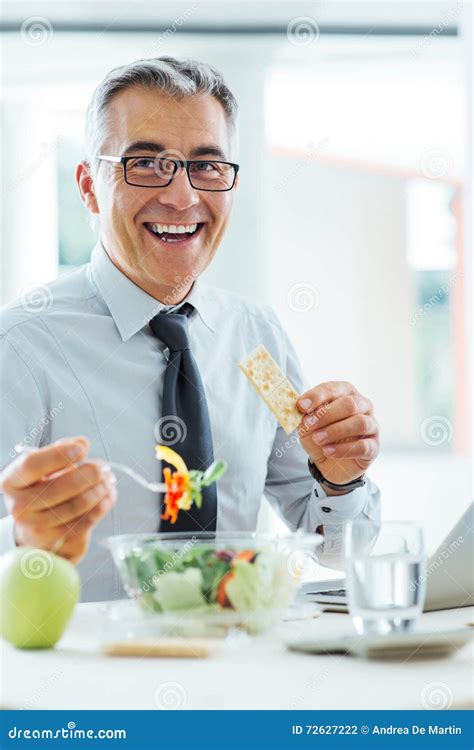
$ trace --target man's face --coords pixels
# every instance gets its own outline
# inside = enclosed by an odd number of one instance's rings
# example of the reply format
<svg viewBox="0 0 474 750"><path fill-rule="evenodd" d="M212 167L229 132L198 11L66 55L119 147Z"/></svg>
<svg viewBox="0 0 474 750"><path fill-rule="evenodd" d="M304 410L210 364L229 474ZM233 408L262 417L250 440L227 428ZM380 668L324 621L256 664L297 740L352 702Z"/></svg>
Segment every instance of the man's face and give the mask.
<svg viewBox="0 0 474 750"><path fill-rule="evenodd" d="M168 187L155 188L131 186L124 181L122 165L101 161L93 184L98 206L102 239L106 249L117 266L136 283L150 293L162 300L163 294L175 296L173 289L187 278L186 287L203 272L215 255L229 221L234 192L206 192L193 189L184 169L178 171ZM229 130L223 106L213 97L205 95L176 100L161 92L136 86L121 92L110 102L106 141L102 148L102 154L117 156L155 156L159 153L176 158L231 161ZM178 241L167 241L154 234L149 225L199 225L195 234L178 235Z"/></svg>

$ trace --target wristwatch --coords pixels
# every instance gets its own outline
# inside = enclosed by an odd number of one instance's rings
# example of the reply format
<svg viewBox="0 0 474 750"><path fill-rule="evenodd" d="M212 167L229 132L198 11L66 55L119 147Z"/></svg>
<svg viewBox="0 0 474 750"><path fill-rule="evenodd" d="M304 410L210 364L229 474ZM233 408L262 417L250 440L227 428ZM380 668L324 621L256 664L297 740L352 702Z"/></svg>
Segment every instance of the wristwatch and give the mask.
<svg viewBox="0 0 474 750"><path fill-rule="evenodd" d="M308 459L308 467L312 477L322 485L334 490L343 490L349 492L366 484L365 474L362 474L360 477L345 484L336 484L325 478L318 468L312 461L311 459Z"/></svg>

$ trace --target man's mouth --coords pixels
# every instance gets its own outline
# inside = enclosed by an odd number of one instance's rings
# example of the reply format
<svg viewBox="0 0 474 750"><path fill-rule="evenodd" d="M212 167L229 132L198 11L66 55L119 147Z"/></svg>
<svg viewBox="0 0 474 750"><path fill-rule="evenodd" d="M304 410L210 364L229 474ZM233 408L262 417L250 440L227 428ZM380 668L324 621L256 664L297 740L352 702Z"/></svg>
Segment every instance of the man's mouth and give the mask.
<svg viewBox="0 0 474 750"><path fill-rule="evenodd" d="M176 244L180 244L188 242L199 234L205 223L196 223L184 225L152 223L145 223L146 230L155 237L159 241L163 243Z"/></svg>

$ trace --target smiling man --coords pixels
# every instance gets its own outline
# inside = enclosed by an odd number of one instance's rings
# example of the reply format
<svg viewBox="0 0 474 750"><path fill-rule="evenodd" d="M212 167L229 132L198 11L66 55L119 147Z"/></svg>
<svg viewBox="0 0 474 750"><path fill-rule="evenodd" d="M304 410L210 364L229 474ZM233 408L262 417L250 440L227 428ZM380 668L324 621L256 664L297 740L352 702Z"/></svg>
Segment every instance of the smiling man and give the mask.
<svg viewBox="0 0 474 750"><path fill-rule="evenodd" d="M236 155L236 101L218 71L203 63L166 57L139 61L111 71L95 91L88 111L85 156L75 173L82 201L99 225L99 240L87 265L49 285L50 307L37 313L18 302L2 310L0 328L2 352L0 450L5 516L0 522L2 552L20 543L53 550L80 565L84 600L112 599L124 594L102 540L111 534L155 531L254 530L263 494L292 529L320 530L324 536L323 561L339 566L343 523L357 517L379 518L380 492L364 473L378 454L378 429L371 402L348 382L332 382L306 387L292 346L271 309L204 283L201 277L218 250L227 227L238 182ZM180 514L176 527L162 520L160 499L121 471L111 472L108 462L124 463L152 481L161 474L153 452L156 440L174 447L192 468L204 468L215 458L227 460L228 470L217 486L206 490L202 509ZM237 363L262 342L298 390L301 426L290 440L240 372ZM16 457L15 446L19 443L30 448Z"/></svg>

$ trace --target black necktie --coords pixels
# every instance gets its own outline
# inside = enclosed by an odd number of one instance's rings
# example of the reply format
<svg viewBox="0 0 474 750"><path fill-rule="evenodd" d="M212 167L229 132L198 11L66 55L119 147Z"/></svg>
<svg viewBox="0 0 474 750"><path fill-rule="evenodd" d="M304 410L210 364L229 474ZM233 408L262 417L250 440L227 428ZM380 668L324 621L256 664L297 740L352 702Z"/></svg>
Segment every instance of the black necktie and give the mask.
<svg viewBox="0 0 474 750"><path fill-rule="evenodd" d="M169 348L168 361L164 379L161 428L161 442L171 447L181 455L189 469L204 470L214 461L212 437L206 397L198 367L189 347L188 326L188 316L194 309L190 303L185 303L178 311L171 313L159 313L150 322L151 331ZM169 521L161 520L160 531L180 532L197 531L216 531L217 495L216 484L202 490L202 505L199 510L194 504L189 511L181 510L174 525ZM177 431L182 440L173 444L166 437L166 426L173 422L174 417Z"/></svg>

